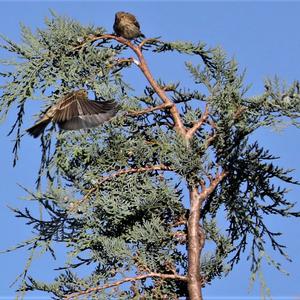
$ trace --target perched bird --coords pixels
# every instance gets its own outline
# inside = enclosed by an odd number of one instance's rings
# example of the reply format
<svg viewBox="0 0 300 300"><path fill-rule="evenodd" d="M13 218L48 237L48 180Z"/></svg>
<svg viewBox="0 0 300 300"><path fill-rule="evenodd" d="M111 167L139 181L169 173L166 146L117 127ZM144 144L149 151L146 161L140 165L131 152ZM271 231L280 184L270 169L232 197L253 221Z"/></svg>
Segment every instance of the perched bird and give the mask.
<svg viewBox="0 0 300 300"><path fill-rule="evenodd" d="M51 122L57 123L60 128L66 130L76 130L84 128L89 128L98 126L109 120L117 113L118 109L117 103L113 101L98 102L89 100L88 95L86 90L79 90L70 92L61 98L58 103L48 108L44 115L30 128L26 131L35 138L42 134L48 124Z"/></svg>
<svg viewBox="0 0 300 300"><path fill-rule="evenodd" d="M130 40L136 38L141 37L145 38L144 34L142 34L140 30L140 26L135 16L129 13L125 12L117 12L115 15L115 21L113 27L114 30L116 34Z"/></svg>

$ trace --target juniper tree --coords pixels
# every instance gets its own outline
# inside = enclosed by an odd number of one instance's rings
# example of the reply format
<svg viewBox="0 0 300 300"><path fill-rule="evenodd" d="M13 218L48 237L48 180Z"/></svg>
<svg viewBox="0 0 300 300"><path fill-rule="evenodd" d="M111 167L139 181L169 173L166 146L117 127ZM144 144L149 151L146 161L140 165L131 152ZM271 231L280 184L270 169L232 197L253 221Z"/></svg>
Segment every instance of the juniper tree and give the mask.
<svg viewBox="0 0 300 300"><path fill-rule="evenodd" d="M30 275L30 270L26 269L20 282L19 291L46 291L56 299L78 299L82 296L94 299L202 299L201 289L218 277L222 277L234 267L245 252L250 256L252 273L257 272L264 258L280 270L280 266L265 251L268 245L285 257L284 246L279 243L278 236L265 222L265 215L293 216L298 218L299 213L293 210L294 204L286 199L287 190L282 184L299 184L286 170L274 164L275 157L257 141L251 142L250 138L257 129L288 121L298 127L300 98L298 81L285 88L278 79L265 81L265 91L259 96L247 96L248 87L243 84L243 74L234 60L228 59L220 48L208 49L204 43L178 42L166 42L154 39L146 39L135 43L108 33L101 27L86 27L68 18L54 15L46 21L46 28L33 32L25 26L21 27L23 43L18 44L5 37L1 47L9 51L16 60L3 62L9 66L1 74L5 82L1 87L1 109L3 118L13 105L17 104L18 112L10 133L16 138L13 151L16 164L24 128L25 108L33 98L43 100L44 110L69 91L84 88L96 99L115 99L120 105L120 113L110 122L99 128L81 131L56 131L55 126L49 127L41 137L42 154L36 189L25 189L29 197L43 208L43 219L28 210L14 209L15 216L24 218L35 234L33 238L20 244L16 248L27 247L29 252L40 251L49 252L56 258L56 244L64 244L68 252L68 258L59 270L54 282L44 282ZM185 63L188 76L192 75L196 88L192 88L154 78L144 56L145 51L153 56L171 52L196 57L198 64ZM142 94L137 94L123 75L126 68L138 68L148 82ZM211 241L215 248L204 254L205 241ZM228 228L219 228L220 217L228 221Z"/></svg>

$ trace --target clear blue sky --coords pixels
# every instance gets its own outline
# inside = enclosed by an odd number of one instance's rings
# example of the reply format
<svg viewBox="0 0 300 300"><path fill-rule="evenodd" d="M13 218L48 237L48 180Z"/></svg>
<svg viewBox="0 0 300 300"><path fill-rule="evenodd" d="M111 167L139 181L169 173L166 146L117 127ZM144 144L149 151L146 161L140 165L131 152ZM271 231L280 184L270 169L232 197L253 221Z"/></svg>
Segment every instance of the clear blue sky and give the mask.
<svg viewBox="0 0 300 300"><path fill-rule="evenodd" d="M161 36L165 40L179 40L204 41L210 46L221 45L230 56L234 56L240 64L241 68L247 68L246 82L253 84L249 94L254 95L261 93L263 89L263 79L276 74L289 83L300 78L299 58L300 44L299 30L300 26L300 3L294 2L179 2L164 1L150 2L142 1L138 2L116 1L105 2L99 1L90 2L86 1L59 1L53 2L49 1L0 2L0 32L15 40L19 40L19 21L34 28L43 26L43 18L49 15L49 7L60 14L67 15L80 21L85 24L94 24L103 26L111 32L115 12L121 10L129 11L138 16L143 32L146 36ZM25 136L22 145L23 149L20 160L16 168L12 169L12 138L6 136L13 117L13 112L0 127L0 147L1 151L0 162L0 230L1 250L31 236L29 228L24 226L22 221L14 218L6 206L22 207L25 202L19 199L26 195L15 183L19 183L27 187L33 187L39 159L39 142ZM283 232L282 243L286 244L288 252L293 259L293 263L287 263L280 259L290 276L286 277L272 268L264 268L265 276L273 297L286 297L285 299L300 299L299 279L300 259L299 253L300 245L300 228L298 220L273 218L268 221L274 229ZM300 180L300 159L299 155L300 139L300 131L294 128L289 128L278 134L269 129L260 131L255 137L275 154L281 157L279 165L296 169L294 176ZM213 282L204 292L207 299L241 299L259 295L257 288L251 293L247 294L249 280L249 266L244 260L227 278ZM0 299L13 299L14 292L8 286L22 269L26 252L20 251L0 256ZM191 58L180 59L176 56L168 55L147 54L154 75L166 81L179 80L185 77L183 61ZM50 280L53 275L52 266L59 266L45 257L33 262L33 273ZM132 67L128 73L128 79L136 86L143 86L144 80ZM299 203L300 187L294 187L288 198ZM29 107L25 126L33 123L29 115L37 110Z"/></svg>

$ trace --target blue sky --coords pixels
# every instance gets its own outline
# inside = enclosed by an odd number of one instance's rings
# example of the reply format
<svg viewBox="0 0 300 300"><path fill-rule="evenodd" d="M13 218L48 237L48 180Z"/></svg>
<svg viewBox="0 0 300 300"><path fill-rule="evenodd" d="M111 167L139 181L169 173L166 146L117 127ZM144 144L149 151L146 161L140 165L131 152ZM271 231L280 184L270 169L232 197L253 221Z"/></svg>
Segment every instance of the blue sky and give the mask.
<svg viewBox="0 0 300 300"><path fill-rule="evenodd" d="M43 18L48 15L50 8L63 15L67 15L84 23L102 26L111 32L115 12L121 10L130 11L138 17L144 34L148 37L162 36L164 40L178 40L203 41L213 47L219 45L223 47L229 55L235 57L242 69L247 68L246 82L254 84L248 94L253 95L260 94L263 90L263 81L265 77L277 75L288 83L300 78L299 58L300 48L299 30L300 26L300 2L202 2L142 1L138 2L118 1L103 2L99 1L90 2L86 1L47 1L13 2L0 2L0 32L15 40L19 40L19 21L33 28L43 27ZM0 187L0 230L1 250L31 236L29 227L25 227L22 221L14 218L6 206L21 207L25 205L22 199L26 194L15 183L19 183L27 187L33 187L39 160L39 142L28 137L24 138L20 160L16 167L12 169L12 137L6 136L14 116L12 111L5 123L0 125L0 172L1 176ZM299 254L300 242L300 228L298 220L273 218L268 220L275 230L283 232L282 243L286 244L288 252L293 259L293 263L288 263L279 258L290 275L286 277L272 268L264 268L266 280L273 296L294 299L300 298L299 276L300 258ZM288 128L278 134L270 129L260 130L255 136L261 144L271 149L272 153L281 157L279 165L296 169L294 176L300 180L300 159L299 155L300 139L300 131L294 128ZM228 277L216 281L203 291L207 299L235 299L240 299L259 295L257 287L248 295L249 275L249 266L243 260ZM183 62L192 58L147 53L150 66L155 77L161 77L164 81L182 80L189 85L190 79L184 69ZM12 299L14 294L13 289L7 288L24 266L26 252L19 251L14 253L0 255L0 299ZM47 280L52 277L51 267L59 265L45 257L33 262L33 274L38 274ZM145 84L145 80L132 67L127 73L129 81L138 88ZM292 200L298 202L300 187L294 187L288 197ZM29 106L25 126L32 124L30 114L38 112Z"/></svg>

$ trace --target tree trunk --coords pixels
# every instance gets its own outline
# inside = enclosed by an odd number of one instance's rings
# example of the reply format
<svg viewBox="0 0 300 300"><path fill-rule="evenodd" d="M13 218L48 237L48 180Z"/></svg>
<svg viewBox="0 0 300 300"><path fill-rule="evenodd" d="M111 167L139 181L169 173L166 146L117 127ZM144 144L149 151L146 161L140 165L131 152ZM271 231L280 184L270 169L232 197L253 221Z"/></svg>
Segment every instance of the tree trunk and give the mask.
<svg viewBox="0 0 300 300"><path fill-rule="evenodd" d="M202 203L202 199L199 196L198 191L196 187L190 187L190 214L188 220L188 284L187 282L189 298L191 300L202 300L202 294L201 289L202 281L200 271L200 256L202 248L203 248L205 239L204 234L200 229L200 223L199 225L200 217L200 211Z"/></svg>

